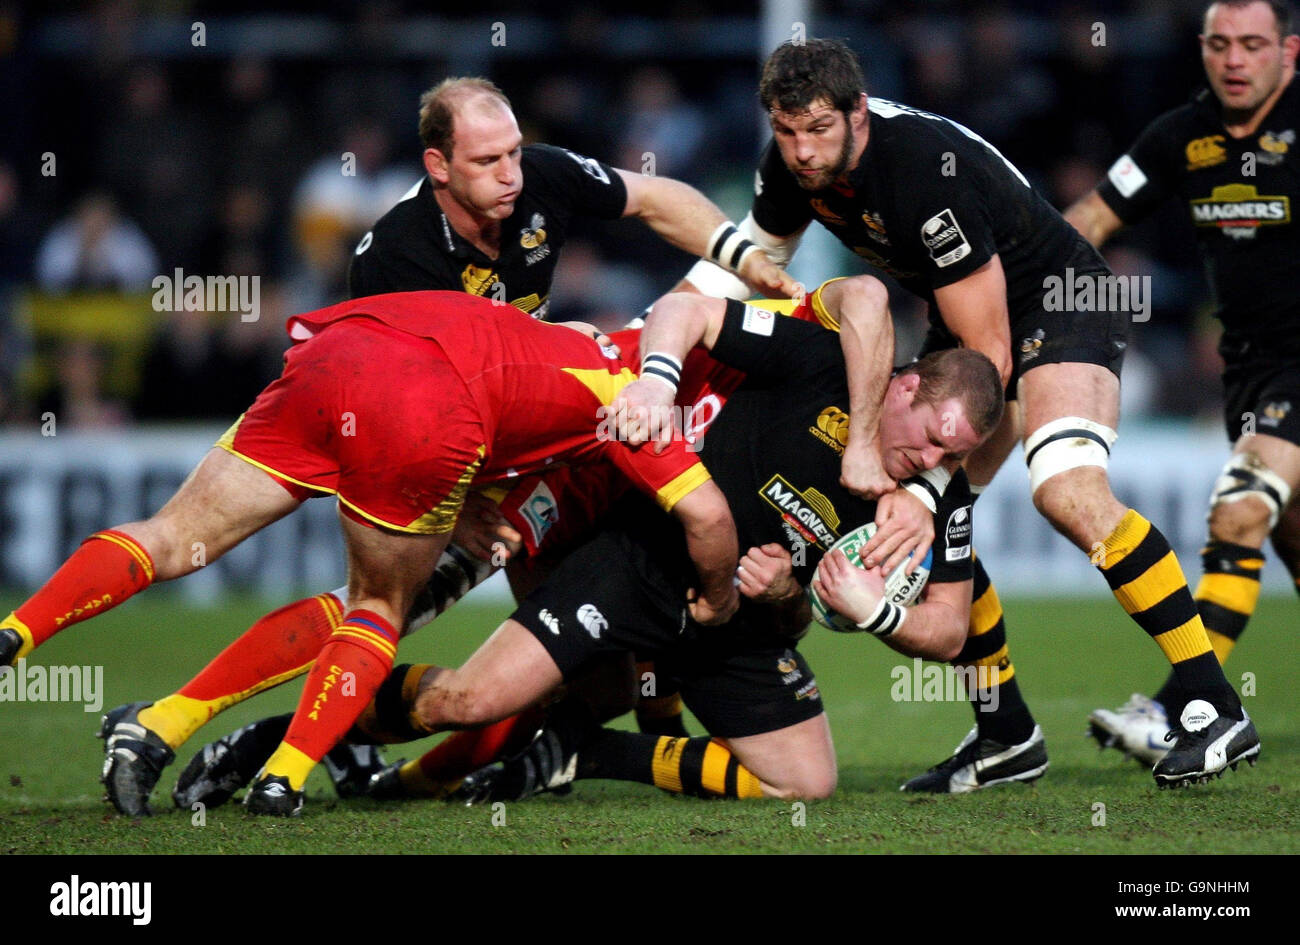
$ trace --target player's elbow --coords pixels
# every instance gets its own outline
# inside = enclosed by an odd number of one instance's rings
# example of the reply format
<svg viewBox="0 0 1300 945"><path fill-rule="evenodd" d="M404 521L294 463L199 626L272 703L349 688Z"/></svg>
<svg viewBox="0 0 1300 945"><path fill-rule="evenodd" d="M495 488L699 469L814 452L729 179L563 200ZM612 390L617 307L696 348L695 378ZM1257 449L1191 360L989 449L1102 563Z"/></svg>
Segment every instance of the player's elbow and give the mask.
<svg viewBox="0 0 1300 945"><path fill-rule="evenodd" d="M839 310L839 316L842 321L857 326L876 328L889 320L889 291L880 279L867 275L862 275L839 280L828 284L822 291L824 301L834 300Z"/></svg>

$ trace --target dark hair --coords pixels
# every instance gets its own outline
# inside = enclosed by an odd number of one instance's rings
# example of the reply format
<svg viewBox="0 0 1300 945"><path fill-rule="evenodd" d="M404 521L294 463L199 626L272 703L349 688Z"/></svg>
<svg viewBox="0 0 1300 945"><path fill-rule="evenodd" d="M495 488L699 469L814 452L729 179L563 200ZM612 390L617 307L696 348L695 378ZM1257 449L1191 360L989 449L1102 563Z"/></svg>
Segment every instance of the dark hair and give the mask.
<svg viewBox="0 0 1300 945"><path fill-rule="evenodd" d="M952 348L933 352L900 370L899 377L912 373L919 375L920 381L914 401L936 407L946 400L956 398L961 402L967 419L976 435L982 437L993 431L1001 419L1004 403L1003 385L997 369L989 358L976 350L964 348Z"/></svg>
<svg viewBox="0 0 1300 945"><path fill-rule="evenodd" d="M856 107L866 86L857 57L849 47L839 40L809 39L802 43L787 42L776 49L768 58L763 68L759 86L760 101L765 109L796 113L806 111L819 99L826 99L838 110L847 114Z"/></svg>
<svg viewBox="0 0 1300 945"><path fill-rule="evenodd" d="M1270 8L1273 13L1278 30L1279 39L1284 39L1293 32L1293 10L1288 0L1215 0L1205 7L1202 16L1203 22L1211 6L1219 5L1237 8L1243 8L1257 2L1263 2Z"/></svg>
<svg viewBox="0 0 1300 945"><path fill-rule="evenodd" d="M440 150L446 158L451 159L455 116L460 107L470 98L481 95L488 95L497 98L507 109L511 108L510 102L502 91L491 81L476 77L452 77L444 80L421 95L419 113L419 135L424 148Z"/></svg>

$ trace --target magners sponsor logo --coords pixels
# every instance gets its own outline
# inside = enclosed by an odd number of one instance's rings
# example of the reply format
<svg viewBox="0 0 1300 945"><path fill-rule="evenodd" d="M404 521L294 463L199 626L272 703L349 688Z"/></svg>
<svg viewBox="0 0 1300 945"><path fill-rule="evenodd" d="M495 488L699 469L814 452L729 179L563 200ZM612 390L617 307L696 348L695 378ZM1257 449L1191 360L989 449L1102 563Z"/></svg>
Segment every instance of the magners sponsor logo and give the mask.
<svg viewBox="0 0 1300 945"><path fill-rule="evenodd" d="M760 495L781 513L784 522L795 530L806 542L827 548L837 540L840 520L831 501L814 487L801 492L778 474L772 477L760 490Z"/></svg>
<svg viewBox="0 0 1300 945"><path fill-rule="evenodd" d="M1214 188L1210 197L1190 201L1194 225L1220 228L1233 238L1251 238L1260 226L1283 224L1290 221L1289 196L1259 195L1254 185L1230 184Z"/></svg>

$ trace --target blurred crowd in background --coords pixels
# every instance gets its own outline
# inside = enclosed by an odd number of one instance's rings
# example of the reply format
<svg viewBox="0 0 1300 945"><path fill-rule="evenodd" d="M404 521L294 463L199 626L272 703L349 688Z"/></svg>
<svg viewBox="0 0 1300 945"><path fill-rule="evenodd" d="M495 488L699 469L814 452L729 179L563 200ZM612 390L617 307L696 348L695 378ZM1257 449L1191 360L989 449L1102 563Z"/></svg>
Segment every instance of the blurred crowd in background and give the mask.
<svg viewBox="0 0 1300 945"><path fill-rule="evenodd" d="M345 294L347 263L359 238L422 174L415 116L419 93L449 74L486 74L509 95L527 139L557 144L631 170L645 169L691 182L737 219L747 211L756 157L766 140L755 93L762 43L752 4L577 2L562 16L523 2L489 3L460 19L456 4L130 2L46 4L40 13L0 0L0 400L0 424L31 425L53 410L62 429L160 421L233 419L280 369L286 315L338 302ZM1185 100L1202 79L1197 41L1201 5L1140 2L898 4L872 0L820 0L806 33L846 38L865 62L869 92L956 118L997 146L1059 208L1086 192L1150 119ZM1139 326L1125 371L1126 411L1153 416L1212 417L1219 399L1217 335L1185 211L1172 207L1111 244L1106 256L1117 273L1153 276L1152 321ZM563 253L552 297L552 317L620 326L676 281L691 263L636 222L578 225ZM155 311L151 281L179 269L187 275L259 276L261 306L255 322L229 312ZM807 242L801 253L816 276L864 271L864 264L825 239ZM902 353L916 349L926 313L901 292L894 303Z"/></svg>

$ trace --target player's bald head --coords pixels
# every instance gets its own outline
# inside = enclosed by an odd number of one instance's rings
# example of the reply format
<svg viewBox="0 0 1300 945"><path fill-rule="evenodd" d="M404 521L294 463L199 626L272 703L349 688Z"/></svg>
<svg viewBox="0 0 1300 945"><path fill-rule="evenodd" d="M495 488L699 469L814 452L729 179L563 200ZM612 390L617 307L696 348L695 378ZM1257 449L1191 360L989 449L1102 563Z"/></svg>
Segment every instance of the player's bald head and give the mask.
<svg viewBox="0 0 1300 945"><path fill-rule="evenodd" d="M475 77L452 77L444 80L421 95L419 115L419 134L424 148L439 150L446 158L451 159L457 116L486 116L513 115L509 101L503 92L489 80Z"/></svg>

